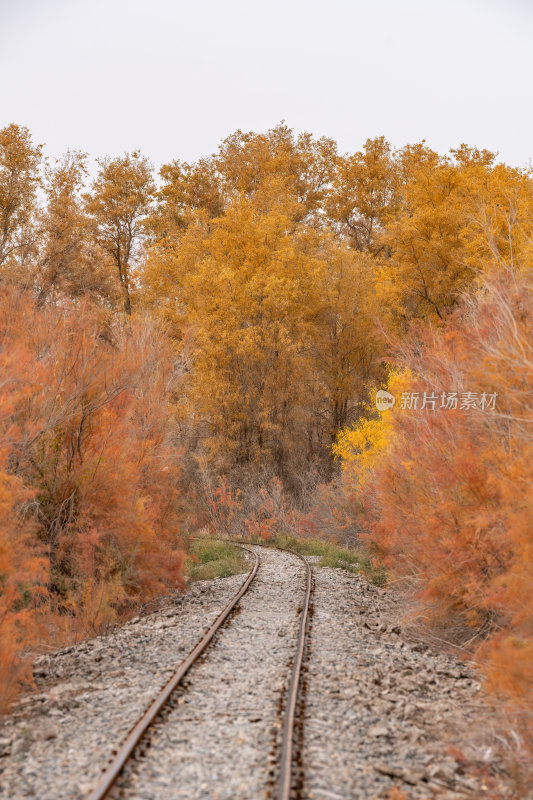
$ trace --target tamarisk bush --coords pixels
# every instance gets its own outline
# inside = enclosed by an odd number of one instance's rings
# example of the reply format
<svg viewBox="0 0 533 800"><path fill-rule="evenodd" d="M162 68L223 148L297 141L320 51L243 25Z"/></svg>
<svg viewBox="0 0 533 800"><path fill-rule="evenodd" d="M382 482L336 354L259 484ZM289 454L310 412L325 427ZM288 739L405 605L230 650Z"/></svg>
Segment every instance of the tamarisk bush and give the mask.
<svg viewBox="0 0 533 800"><path fill-rule="evenodd" d="M128 324L83 301L77 305L62 303L36 308L30 295L16 290L3 290L0 296L0 359L3 384L0 402L0 512L3 522L0 543L2 586L0 613L0 638L11 637L11 656L3 649L1 669L10 673L13 650L22 651L34 629L30 621L45 620L47 629L70 636L95 633L124 616L135 604L182 582L183 553L180 544L180 455L172 441L170 398L175 386L173 360L163 333L149 317L137 317ZM3 683L11 678L1 675Z"/></svg>
<svg viewBox="0 0 533 800"><path fill-rule="evenodd" d="M379 419L365 419L352 431L344 432L336 448L343 461L343 491L352 499L352 512L364 521L366 536L379 549L393 573L413 577L434 621L447 629L448 636L477 654L494 690L522 708L531 706L533 698L533 411L531 388L533 384L533 287L530 273L524 272L489 281L480 292L466 299L443 327L418 326L401 345L396 370L387 386L396 397L395 409L378 414ZM442 393L458 392L457 408L441 407ZM468 393L477 396L477 404L461 408L461 397ZM424 392L436 396L435 408L429 403L422 409ZM495 407L481 401L482 395L498 394ZM400 398L418 393L417 409Z"/></svg>

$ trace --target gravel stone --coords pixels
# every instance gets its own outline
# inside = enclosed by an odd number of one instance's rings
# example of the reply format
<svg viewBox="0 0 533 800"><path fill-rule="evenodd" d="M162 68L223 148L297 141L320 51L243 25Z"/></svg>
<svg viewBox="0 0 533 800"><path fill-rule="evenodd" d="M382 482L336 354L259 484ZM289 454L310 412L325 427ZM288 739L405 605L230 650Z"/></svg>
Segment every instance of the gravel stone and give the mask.
<svg viewBox="0 0 533 800"><path fill-rule="evenodd" d="M364 577L335 569L315 569L314 611L309 649L302 760L304 783L302 797L307 800L337 797L353 800L370 800L387 797L395 785L408 798L468 798L472 800L511 796L502 778L503 766L495 761L486 741L491 727L490 705L480 688L480 683L469 666L441 653L431 653L425 644L402 640L397 599L393 591L372 586Z"/></svg>
<svg viewBox="0 0 533 800"><path fill-rule="evenodd" d="M79 800L90 790L117 741L123 739L137 719L174 671L177 664L187 655L243 582L243 574L227 578L195 583L188 594L174 594L154 613L135 619L113 632L57 651L36 661L34 673L39 692L21 700L14 712L0 723L0 798L7 800L34 798L41 800Z"/></svg>
<svg viewBox="0 0 533 800"><path fill-rule="evenodd" d="M200 664L189 672L186 691L172 703L172 707L151 733L147 751L140 748L132 765L127 767L120 785L124 798L156 798L171 797L175 800L194 800L198 798L215 798L219 800L247 800L264 797L276 774L270 771L268 753L278 749L281 730L279 708L289 677L301 606L305 588L305 567L295 555L261 547L261 567L255 581L241 601L237 618L224 627Z"/></svg>
<svg viewBox="0 0 533 800"><path fill-rule="evenodd" d="M498 747L492 738L492 710L473 668L410 638L403 628L395 591L374 587L363 576L317 566L313 557L315 585L298 735L303 779L298 800L373 800L393 797L395 786L408 800L511 798L510 778L496 756ZM171 702L137 750L112 796L136 800L266 800L273 797L281 735L283 698L288 684L305 584L305 567L295 555L259 547L262 562L258 575L236 610L172 698ZM0 800L80 800L90 792L113 750L243 582L244 575L195 583L189 593L166 598L155 611L138 617L113 632L39 658L35 665L36 692L20 701L13 713L0 723Z"/></svg>

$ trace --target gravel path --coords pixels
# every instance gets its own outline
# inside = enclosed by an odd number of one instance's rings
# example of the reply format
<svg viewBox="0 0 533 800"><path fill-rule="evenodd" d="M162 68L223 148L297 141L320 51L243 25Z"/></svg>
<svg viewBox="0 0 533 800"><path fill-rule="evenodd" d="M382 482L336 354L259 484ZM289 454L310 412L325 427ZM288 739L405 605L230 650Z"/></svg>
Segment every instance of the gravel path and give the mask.
<svg viewBox="0 0 533 800"><path fill-rule="evenodd" d="M315 569L315 592L304 724L303 770L305 778L303 796L307 800L371 800L378 797L427 798L468 798L472 800L510 796L497 777L499 767L490 744L490 709L473 674L466 665L442 654L431 654L424 645L404 641L393 592L370 585L362 578L336 569ZM405 794L388 794L394 786Z"/></svg>

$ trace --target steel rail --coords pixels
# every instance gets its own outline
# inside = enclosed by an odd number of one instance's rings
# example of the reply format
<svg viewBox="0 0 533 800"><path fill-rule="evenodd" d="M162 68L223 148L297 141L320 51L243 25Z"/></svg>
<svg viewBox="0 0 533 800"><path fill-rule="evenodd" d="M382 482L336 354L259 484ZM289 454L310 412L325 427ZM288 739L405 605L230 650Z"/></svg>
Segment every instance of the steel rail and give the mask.
<svg viewBox="0 0 533 800"><path fill-rule="evenodd" d="M172 693L177 687L198 658L202 654L231 612L245 593L256 576L260 563L259 554L239 542L238 546L254 555L255 561L246 579L237 593L225 607L202 638L180 665L155 699L130 732L112 761L103 774L96 788L87 796L86 800L103 800L107 797L131 755L145 733L164 707Z"/></svg>
<svg viewBox="0 0 533 800"><path fill-rule="evenodd" d="M283 724L278 785L277 800L290 800L292 772L294 757L294 734L297 702L300 685L300 678L304 658L309 616L309 612L312 590L312 568L308 561L299 553L289 548L284 548L277 545L270 545L263 543L258 546L271 548L290 553L300 559L306 567L306 587L303 607L301 612L296 654L290 679ZM247 545L253 545L256 543L247 541ZM231 542L237 544L237 540L230 539Z"/></svg>
<svg viewBox="0 0 533 800"><path fill-rule="evenodd" d="M294 732L297 702L300 684L300 677L305 651L309 615L309 611L312 588L312 570L310 564L302 555L291 550L285 550L300 558L306 566L306 589L303 608L301 612L296 654L291 675L287 696L282 735L280 766L277 800L290 800L294 742Z"/></svg>

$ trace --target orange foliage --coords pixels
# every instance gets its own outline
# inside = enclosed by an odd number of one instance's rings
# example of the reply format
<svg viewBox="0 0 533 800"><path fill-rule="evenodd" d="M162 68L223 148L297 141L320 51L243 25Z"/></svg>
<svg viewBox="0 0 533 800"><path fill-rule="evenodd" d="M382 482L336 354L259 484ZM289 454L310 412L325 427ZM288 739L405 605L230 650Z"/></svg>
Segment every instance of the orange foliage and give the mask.
<svg viewBox="0 0 533 800"><path fill-rule="evenodd" d="M1 601L0 610L0 637L11 636L13 655L30 641L27 635L36 616L31 595L40 592L40 615L46 612L48 622L70 636L96 632L116 620L138 602L182 583L183 553L179 546L180 514L180 455L170 440L170 393L173 383L173 361L162 332L147 318L135 319L130 326L110 319L84 302L75 310L58 304L37 310L28 294L4 291L0 297L0 355L3 379L0 424L0 512L2 519L0 546ZM9 651L3 649L3 670L14 674L9 665ZM43 589L48 594L44 608Z"/></svg>
<svg viewBox="0 0 533 800"><path fill-rule="evenodd" d="M359 494L371 536L394 571L415 576L436 617L463 632L463 645L491 638L477 650L494 687L514 701L533 703L533 419L530 391L533 384L533 295L530 275L515 276L511 285L502 281L488 284L481 295L465 303L444 329L422 327L413 332L409 345L404 343L400 361L410 370L407 391L438 395L437 409L401 409L399 401L392 413L392 433L374 465L372 480L365 481ZM496 409L439 409L442 392L498 393Z"/></svg>
<svg viewBox="0 0 533 800"><path fill-rule="evenodd" d="M281 481L275 477L269 481L268 485L260 488L255 506L244 521L245 529L250 537L268 540L281 532L286 532L294 527L295 514L288 505Z"/></svg>
<svg viewBox="0 0 533 800"><path fill-rule="evenodd" d="M16 693L20 681L28 679L28 660L21 657L23 649L35 639L37 627L34 611L45 596L43 584L46 563L31 536L32 529L21 525L16 513L17 505L28 500L30 495L24 488L20 480L6 472L7 453L5 449L0 453L0 649L0 714L4 711Z"/></svg>
<svg viewBox="0 0 533 800"><path fill-rule="evenodd" d="M37 629L34 611L45 594L44 585L46 562L34 537L35 527L30 524L24 524L17 513L17 507L31 500L32 494L18 477L9 473L10 439L16 435L16 422L14 412L17 405L25 401L30 380L23 377L30 365L28 352L21 343L4 342L0 349L1 390L0 395L0 420L2 427L0 438L0 713L3 712L16 693L20 681L28 679L27 660L22 657L22 650L34 639Z"/></svg>

